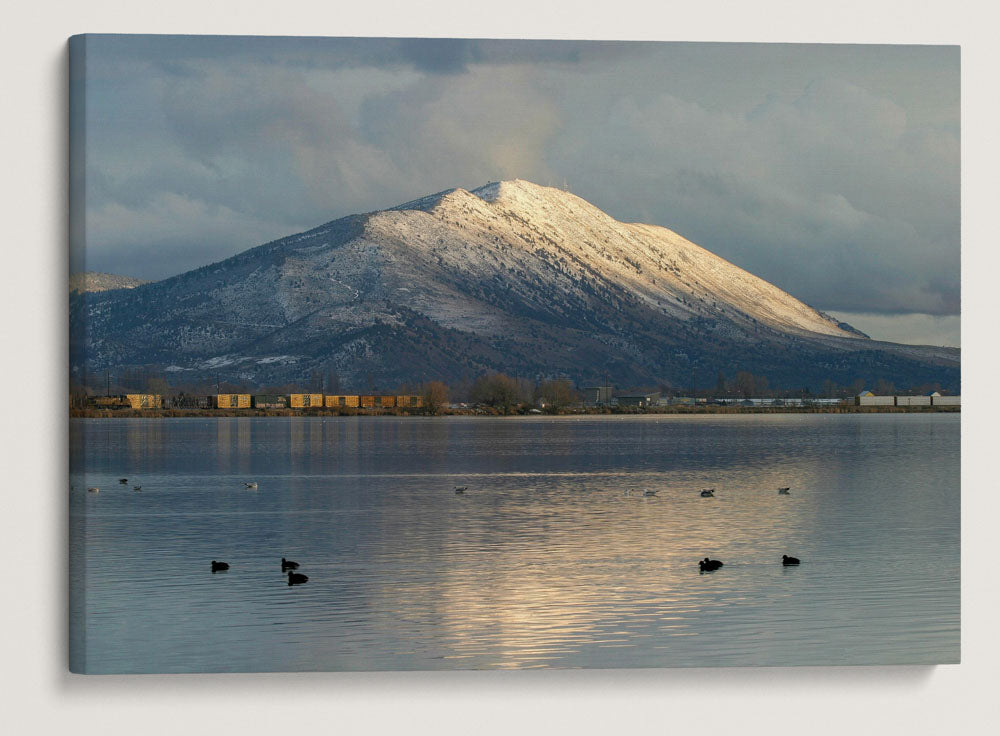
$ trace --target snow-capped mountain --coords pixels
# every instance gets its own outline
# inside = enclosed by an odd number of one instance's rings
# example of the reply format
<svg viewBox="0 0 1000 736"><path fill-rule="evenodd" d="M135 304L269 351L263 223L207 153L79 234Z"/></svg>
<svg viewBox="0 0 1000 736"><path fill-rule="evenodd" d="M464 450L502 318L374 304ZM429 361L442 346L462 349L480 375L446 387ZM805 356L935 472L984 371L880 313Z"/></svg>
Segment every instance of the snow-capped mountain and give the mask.
<svg viewBox="0 0 1000 736"><path fill-rule="evenodd" d="M155 363L191 381L209 376L260 384L300 380L315 370L336 371L347 389L435 379L460 380L494 369L530 377L564 375L582 383L609 378L622 386L662 382L690 386L692 367L711 382L719 369L729 375L740 369L767 376L773 385L816 386L827 378L844 383L881 378L902 383L920 379L958 384L959 350L877 342L663 227L619 222L584 200L564 191L517 180L490 184L475 190L452 189L381 211L345 217L309 231L257 247L221 262L131 290L74 296L71 306L72 362L79 371Z"/></svg>

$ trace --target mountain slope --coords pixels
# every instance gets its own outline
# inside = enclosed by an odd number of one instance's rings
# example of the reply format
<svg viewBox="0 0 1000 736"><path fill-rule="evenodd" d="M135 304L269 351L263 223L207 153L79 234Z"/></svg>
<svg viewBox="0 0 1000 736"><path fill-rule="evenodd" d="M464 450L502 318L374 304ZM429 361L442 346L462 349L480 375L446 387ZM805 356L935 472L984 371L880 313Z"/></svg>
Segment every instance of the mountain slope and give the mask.
<svg viewBox="0 0 1000 736"><path fill-rule="evenodd" d="M189 379L220 376L255 383L300 380L316 369L337 371L347 386L356 389L436 378L458 380L493 369L532 376L565 375L584 383L605 375L624 385L665 381L688 386L693 368L714 379L715 371L747 370L768 376L773 385L802 386L823 381L885 378L905 384L915 378L958 382L958 351L878 343L663 227L621 223L571 193L519 181L493 183L475 190L449 190L382 211L342 218L310 231L254 248L228 260L129 291L81 295L71 304L72 362L79 370L158 363Z"/></svg>
<svg viewBox="0 0 1000 736"><path fill-rule="evenodd" d="M72 274L69 278L69 288L71 292L96 292L117 289L131 289L148 282L143 280L127 276L97 272L81 272Z"/></svg>

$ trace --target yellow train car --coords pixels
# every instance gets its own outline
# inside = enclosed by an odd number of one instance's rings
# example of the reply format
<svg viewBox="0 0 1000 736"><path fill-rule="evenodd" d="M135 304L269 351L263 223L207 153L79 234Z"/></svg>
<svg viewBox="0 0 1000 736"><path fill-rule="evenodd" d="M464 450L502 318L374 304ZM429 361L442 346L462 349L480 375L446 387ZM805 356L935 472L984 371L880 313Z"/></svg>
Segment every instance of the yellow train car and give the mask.
<svg viewBox="0 0 1000 736"><path fill-rule="evenodd" d="M401 395L396 397L396 406L400 408L419 408L423 406L422 396L416 395Z"/></svg>
<svg viewBox="0 0 1000 736"><path fill-rule="evenodd" d="M289 399L289 406L292 408L320 408L324 406L324 399L323 394L304 393L306 394L290 394Z"/></svg>
<svg viewBox="0 0 1000 736"><path fill-rule="evenodd" d="M396 405L396 396L387 396L383 395L381 396L375 396L375 406L385 408L394 408Z"/></svg>
<svg viewBox="0 0 1000 736"><path fill-rule="evenodd" d="M126 399L121 396L95 396L87 398L87 405L99 408L112 409L123 408L129 405Z"/></svg>
<svg viewBox="0 0 1000 736"><path fill-rule="evenodd" d="M251 394L218 394L213 397L213 407L220 409L226 408L230 409L245 408L250 408L251 404Z"/></svg>
<svg viewBox="0 0 1000 736"><path fill-rule="evenodd" d="M360 406L363 408L375 408L375 395L360 395Z"/></svg>
<svg viewBox="0 0 1000 736"><path fill-rule="evenodd" d="M126 394L126 399L132 409L145 409L162 408L162 396L154 394Z"/></svg>
<svg viewBox="0 0 1000 736"><path fill-rule="evenodd" d="M345 407L357 408L359 405L359 395L326 395L324 399L324 404L326 408L336 408Z"/></svg>

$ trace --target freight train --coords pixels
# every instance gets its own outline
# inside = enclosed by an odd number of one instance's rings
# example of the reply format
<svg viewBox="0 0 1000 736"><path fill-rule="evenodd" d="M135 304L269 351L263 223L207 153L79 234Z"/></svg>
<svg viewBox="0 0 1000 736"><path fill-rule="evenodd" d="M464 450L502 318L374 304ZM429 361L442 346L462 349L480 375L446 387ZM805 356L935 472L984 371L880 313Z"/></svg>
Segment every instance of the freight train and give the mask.
<svg viewBox="0 0 1000 736"><path fill-rule="evenodd" d="M423 397L419 395L327 395L320 393L267 394L220 394L198 397L195 408L214 409L328 409L345 408L374 410L390 408L417 409L424 407ZM120 409L156 409L168 407L171 401L157 394L126 394L124 395L89 397L88 405L95 408Z"/></svg>

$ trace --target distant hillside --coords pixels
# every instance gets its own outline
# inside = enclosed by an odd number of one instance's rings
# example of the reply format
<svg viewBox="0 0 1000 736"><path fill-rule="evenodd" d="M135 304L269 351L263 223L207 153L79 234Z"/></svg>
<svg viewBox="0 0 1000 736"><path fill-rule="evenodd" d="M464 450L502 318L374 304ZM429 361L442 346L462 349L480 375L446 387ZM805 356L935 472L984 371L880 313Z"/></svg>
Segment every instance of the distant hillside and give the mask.
<svg viewBox="0 0 1000 736"><path fill-rule="evenodd" d="M149 282L144 280L126 276L97 272L83 272L69 275L69 292L99 292L117 289L132 289Z"/></svg>
<svg viewBox="0 0 1000 736"><path fill-rule="evenodd" d="M118 366L156 364L181 381L213 380L274 384L307 379L313 371L337 371L346 390L436 379L458 381L496 370L523 377L565 376L581 384L610 380L620 386L657 385L690 386L695 372L700 386L714 384L719 370L731 379L738 370L765 376L773 387L820 389L826 378L844 385L881 379L905 386L934 381L953 391L959 387L959 349L878 342L662 226L621 223L574 194L518 180L491 184L472 191L452 189L382 211L345 217L309 231L257 247L218 263L131 290L81 294L71 298L71 360L75 370L100 371Z"/></svg>

